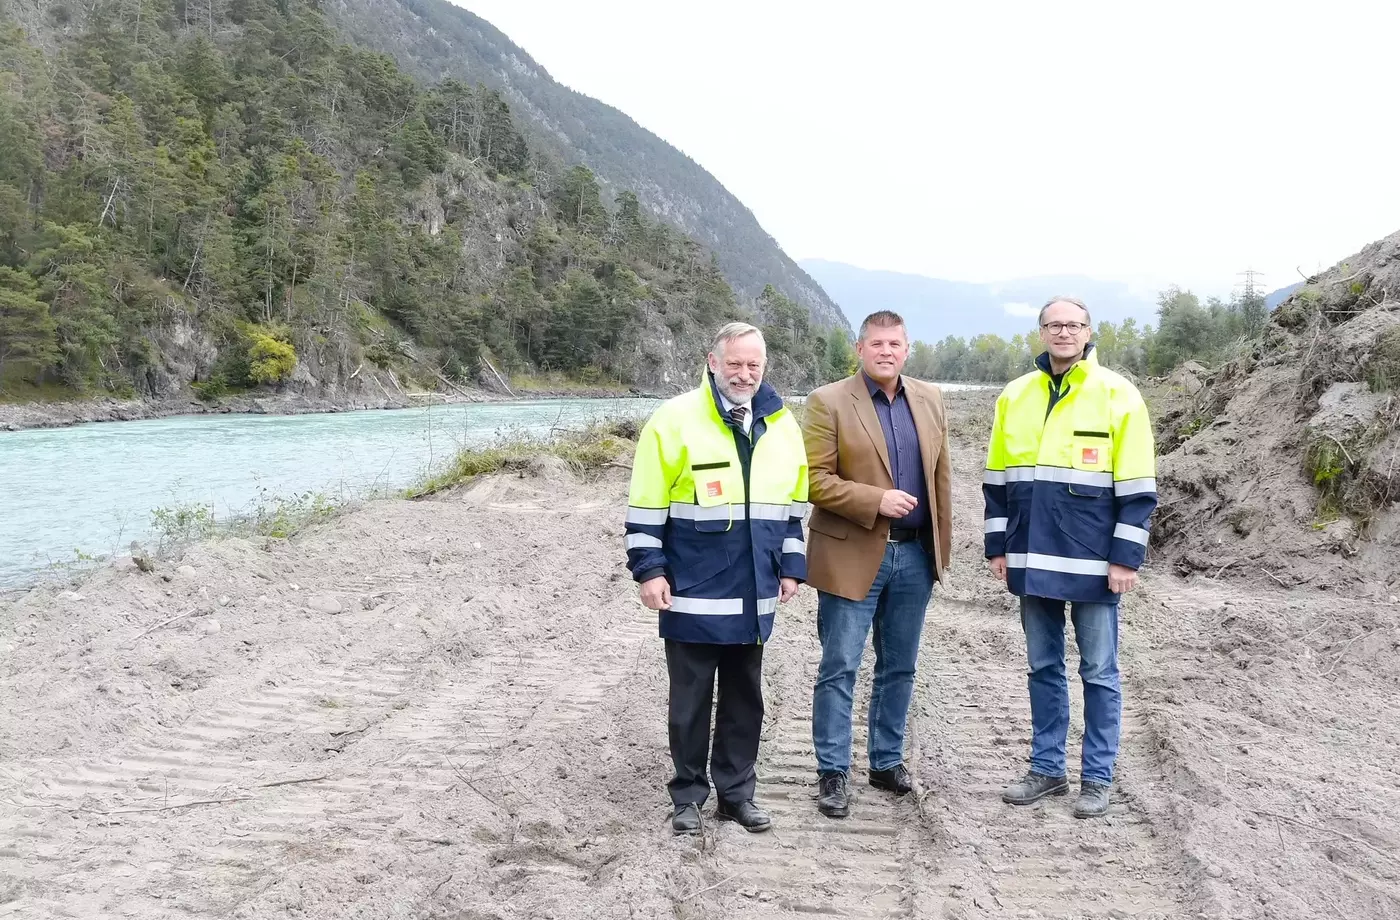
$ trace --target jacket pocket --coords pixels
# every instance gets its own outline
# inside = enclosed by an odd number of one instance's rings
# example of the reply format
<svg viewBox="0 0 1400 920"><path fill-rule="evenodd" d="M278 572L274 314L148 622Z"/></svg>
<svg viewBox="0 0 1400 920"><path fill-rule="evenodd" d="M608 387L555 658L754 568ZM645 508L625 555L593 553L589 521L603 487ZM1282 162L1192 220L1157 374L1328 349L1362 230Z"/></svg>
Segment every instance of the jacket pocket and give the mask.
<svg viewBox="0 0 1400 920"><path fill-rule="evenodd" d="M1078 493L1071 491L1070 495L1062 498L1055 506L1060 532L1081 551L1097 559L1106 559L1110 552L1113 527L1113 504L1105 496L1100 498L1078 497ZM1082 490L1087 487L1071 485L1071 489L1078 488Z"/></svg>
<svg viewBox="0 0 1400 920"><path fill-rule="evenodd" d="M718 576L730 567L730 560L727 549L723 545L701 546L692 551L684 551L670 565L673 588L677 593L683 593ZM718 540L705 540L704 543L718 543ZM684 550L691 550L688 545Z"/></svg>
<svg viewBox="0 0 1400 920"><path fill-rule="evenodd" d="M824 509L818 508L813 512L808 524L810 530L818 532L835 539L848 539L850 524L844 519Z"/></svg>
<svg viewBox="0 0 1400 920"><path fill-rule="evenodd" d="M738 502L741 506L744 500L742 473L736 465L729 460L714 459L692 461L688 471L694 485L696 504L703 508L712 508ZM727 524L719 529L726 529Z"/></svg>
<svg viewBox="0 0 1400 920"><path fill-rule="evenodd" d="M1106 426L1092 424L1073 431L1071 446L1070 466L1076 471L1083 473L1109 474L1107 478L1111 479L1113 446L1113 438ZM1080 482L1071 484L1071 494L1089 497L1097 497L1102 494L1102 490L1081 488L1088 483Z"/></svg>

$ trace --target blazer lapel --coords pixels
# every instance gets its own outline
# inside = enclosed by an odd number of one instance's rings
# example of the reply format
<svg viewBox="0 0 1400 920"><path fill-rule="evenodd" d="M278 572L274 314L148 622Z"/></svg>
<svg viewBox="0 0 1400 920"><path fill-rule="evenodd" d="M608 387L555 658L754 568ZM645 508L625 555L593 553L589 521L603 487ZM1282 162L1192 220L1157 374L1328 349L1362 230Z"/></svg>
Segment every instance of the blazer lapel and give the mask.
<svg viewBox="0 0 1400 920"><path fill-rule="evenodd" d="M911 400L911 408L917 434L919 439L925 479L931 495L933 481L933 452L932 447L935 437L941 438L941 434L933 423L933 413L924 394L920 392ZM911 393L911 389L906 381L905 392L907 398Z"/></svg>
<svg viewBox="0 0 1400 920"><path fill-rule="evenodd" d="M857 372L850 391L855 402L857 414L868 435L872 441L888 475L893 483L893 474L884 434L872 400L861 375Z"/></svg>

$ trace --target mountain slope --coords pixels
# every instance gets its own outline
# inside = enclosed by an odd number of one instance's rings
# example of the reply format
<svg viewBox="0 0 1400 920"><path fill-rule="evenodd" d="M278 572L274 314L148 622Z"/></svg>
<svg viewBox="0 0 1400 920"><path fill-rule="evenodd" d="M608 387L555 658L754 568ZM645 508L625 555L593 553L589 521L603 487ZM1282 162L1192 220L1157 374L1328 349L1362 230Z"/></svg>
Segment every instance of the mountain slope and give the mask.
<svg viewBox="0 0 1400 920"><path fill-rule="evenodd" d="M501 92L533 139L567 162L587 164L607 187L632 190L659 218L674 224L715 252L723 273L742 298L755 302L767 284L809 309L817 326L847 328L845 317L825 291L764 232L751 211L697 163L614 108L559 84L519 46L485 20L444 0L332 0L323 4L326 15L359 44L388 53L406 70L430 82L450 77L474 84L480 82Z"/></svg>
<svg viewBox="0 0 1400 920"><path fill-rule="evenodd" d="M561 374L590 384L668 391L690 386L711 334L726 319L762 322L770 342L773 383L786 388L808 387L843 372L849 352L844 330L825 335L804 308L769 288L750 311L739 304L706 248L646 214L630 189L606 196L586 166L563 169L531 147L499 93L448 79L431 86L415 81L381 53L345 44L314 2L247 0L198 16L165 0L138 0L140 17L118 2L62 15L28 6L12 21L0 0L0 399L25 402L41 395L126 394L157 402L275 392L345 405L401 403L409 390L501 381L497 372Z"/></svg>
<svg viewBox="0 0 1400 920"><path fill-rule="evenodd" d="M1305 282L1301 281L1289 285L1271 292L1266 297L1266 305L1269 310L1273 309L1297 291L1303 287Z"/></svg>
<svg viewBox="0 0 1400 920"><path fill-rule="evenodd" d="M1102 320L1117 322L1132 316L1140 325L1155 322L1156 306L1150 298L1135 293L1126 284L1102 281L1083 276L1045 276L991 284L951 281L912 274L865 269L829 260L807 259L800 263L840 304L854 328L868 313L889 308L904 315L912 338L932 343L951 335L967 339L989 332L1006 338L1035 329L1036 312L1048 297L1060 294L1080 297L1089 304L1095 322Z"/></svg>

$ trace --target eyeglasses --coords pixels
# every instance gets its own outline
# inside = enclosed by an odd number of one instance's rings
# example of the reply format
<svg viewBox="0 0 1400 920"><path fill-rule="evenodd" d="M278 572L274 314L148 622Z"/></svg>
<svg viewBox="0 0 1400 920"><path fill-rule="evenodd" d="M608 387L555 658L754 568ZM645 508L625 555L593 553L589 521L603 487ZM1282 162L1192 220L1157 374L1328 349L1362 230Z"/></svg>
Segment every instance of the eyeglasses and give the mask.
<svg viewBox="0 0 1400 920"><path fill-rule="evenodd" d="M1077 322L1050 322L1041 327L1052 334L1059 334L1063 331L1067 331L1073 334L1077 334L1085 329L1089 328L1088 324Z"/></svg>

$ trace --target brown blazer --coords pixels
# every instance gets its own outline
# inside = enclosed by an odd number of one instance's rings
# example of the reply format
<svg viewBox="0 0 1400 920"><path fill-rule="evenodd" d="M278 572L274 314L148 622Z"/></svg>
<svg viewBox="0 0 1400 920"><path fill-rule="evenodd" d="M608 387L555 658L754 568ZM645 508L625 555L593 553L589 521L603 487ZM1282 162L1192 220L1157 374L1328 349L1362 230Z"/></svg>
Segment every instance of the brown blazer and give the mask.
<svg viewBox="0 0 1400 920"><path fill-rule="evenodd" d="M814 507L809 523L807 582L818 590L853 600L866 598L884 556L891 519L878 515L884 491L894 488L885 437L862 373L853 376L816 389L807 396L802 427L809 468L810 500ZM945 410L939 386L904 375L903 381L919 440L930 503L929 512L933 533L924 535L925 545L933 551L935 576L942 582L951 553L952 527L951 468Z"/></svg>

